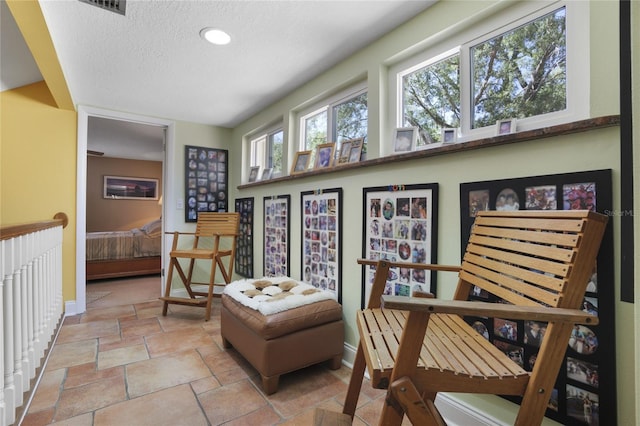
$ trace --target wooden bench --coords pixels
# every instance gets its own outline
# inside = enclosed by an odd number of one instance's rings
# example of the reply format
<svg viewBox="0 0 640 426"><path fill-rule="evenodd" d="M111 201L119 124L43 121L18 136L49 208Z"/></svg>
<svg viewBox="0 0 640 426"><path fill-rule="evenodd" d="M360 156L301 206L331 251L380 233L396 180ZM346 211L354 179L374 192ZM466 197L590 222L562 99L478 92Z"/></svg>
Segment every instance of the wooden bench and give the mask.
<svg viewBox="0 0 640 426"><path fill-rule="evenodd" d="M594 265L608 217L590 211L531 211L499 212L491 211L478 213L461 267L359 260L360 265L375 265L376 273L368 307L356 314L360 340L343 412L353 418L365 368L370 372L372 387L389 389L380 420L381 425L400 424L405 413L414 425L445 424L434 404L437 392L457 392L523 396L515 425L536 425L541 424L574 324L598 324L598 318L579 310ZM475 331L462 317L466 316L522 319L549 322L533 369L530 373ZM382 296L389 268L398 266L443 271L458 271L459 281L452 300ZM466 300L475 286L500 298L505 303L492 303Z"/></svg>

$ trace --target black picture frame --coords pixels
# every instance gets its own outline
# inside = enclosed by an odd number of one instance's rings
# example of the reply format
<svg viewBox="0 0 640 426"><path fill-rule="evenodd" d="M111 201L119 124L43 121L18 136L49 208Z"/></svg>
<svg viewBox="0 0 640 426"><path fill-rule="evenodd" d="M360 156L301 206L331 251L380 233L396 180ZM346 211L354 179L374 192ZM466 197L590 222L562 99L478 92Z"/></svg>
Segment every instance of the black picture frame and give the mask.
<svg viewBox="0 0 640 426"><path fill-rule="evenodd" d="M198 212L228 212L228 150L186 145L185 150L185 222L197 222Z"/></svg>
<svg viewBox="0 0 640 426"><path fill-rule="evenodd" d="M438 183L424 184L397 185L363 188L363 258L373 260L384 259L395 262L430 263L437 263L437 252ZM428 270L412 270L408 268L391 268L384 294L403 295L410 296L413 290L419 289L437 295L436 273ZM369 297L375 273L375 266L364 266L362 277L361 308L365 307Z"/></svg>
<svg viewBox="0 0 640 426"><path fill-rule="evenodd" d="M253 278L253 252L254 246L253 242L254 226L254 197L248 197L246 198L237 198L235 201L235 211L240 214L239 234L237 239L235 261L235 272L239 275L249 278Z"/></svg>
<svg viewBox="0 0 640 426"><path fill-rule="evenodd" d="M265 277L282 276L289 276L290 270L290 201L291 197L288 193L287 195L271 196L264 197L264 212L263 216L264 220L264 251L263 255L264 263L263 274Z"/></svg>
<svg viewBox="0 0 640 426"><path fill-rule="evenodd" d="M586 327L579 326L574 337L568 343L567 353L554 387L546 416L566 425L586 425L585 412L592 417L589 424L595 425L600 424L617 424L616 389L615 296L613 268L613 231L612 171L600 170L465 183L460 184L460 197L461 215L460 219L462 255L467 244L477 211L504 209L554 210L591 209L610 216L594 269L594 279L589 282L583 306L584 310L598 315L599 325ZM465 318L471 325L484 324L487 332L485 337L495 345L507 351L520 353L524 369L531 370L531 365L535 362L540 343L538 333L529 334L530 329L544 327L545 324L532 321L511 321L510 325L497 318ZM472 290L469 299L500 303L500 299ZM522 398L505 396L509 400L519 404Z"/></svg>
<svg viewBox="0 0 640 426"><path fill-rule="evenodd" d="M301 281L326 291L332 292L338 303L342 303L342 188L332 188L319 190L301 192L301 212L302 216L301 225Z"/></svg>

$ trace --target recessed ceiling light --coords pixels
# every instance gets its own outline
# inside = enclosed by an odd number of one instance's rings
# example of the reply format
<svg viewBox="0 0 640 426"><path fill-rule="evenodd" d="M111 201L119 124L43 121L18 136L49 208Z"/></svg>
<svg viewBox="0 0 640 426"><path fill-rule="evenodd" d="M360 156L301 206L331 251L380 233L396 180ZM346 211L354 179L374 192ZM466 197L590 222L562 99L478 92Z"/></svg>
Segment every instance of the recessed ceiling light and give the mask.
<svg viewBox="0 0 640 426"><path fill-rule="evenodd" d="M230 43L231 39L230 35L223 31L218 29L210 28L205 28L200 31L200 36L204 39L213 44L220 45L225 45Z"/></svg>

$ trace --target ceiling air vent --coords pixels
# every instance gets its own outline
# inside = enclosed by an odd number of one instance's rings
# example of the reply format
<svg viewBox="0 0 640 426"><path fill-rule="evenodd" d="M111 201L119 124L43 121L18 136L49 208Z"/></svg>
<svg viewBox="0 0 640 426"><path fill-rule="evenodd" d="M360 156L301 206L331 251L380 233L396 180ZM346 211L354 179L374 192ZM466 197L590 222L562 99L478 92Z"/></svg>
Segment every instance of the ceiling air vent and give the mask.
<svg viewBox="0 0 640 426"><path fill-rule="evenodd" d="M96 6L100 8L115 12L122 15L125 15L126 0L79 0L79 1Z"/></svg>

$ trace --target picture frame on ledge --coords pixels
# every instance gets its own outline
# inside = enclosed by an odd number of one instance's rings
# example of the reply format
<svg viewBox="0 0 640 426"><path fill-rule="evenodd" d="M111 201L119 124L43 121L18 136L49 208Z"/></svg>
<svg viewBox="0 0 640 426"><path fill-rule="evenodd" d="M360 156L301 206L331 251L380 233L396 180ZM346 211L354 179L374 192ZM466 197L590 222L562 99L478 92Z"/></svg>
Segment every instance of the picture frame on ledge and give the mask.
<svg viewBox="0 0 640 426"><path fill-rule="evenodd" d="M340 149L337 162L338 165L343 165L349 163L350 154L353 141L354 140L343 140L340 145Z"/></svg>
<svg viewBox="0 0 640 426"><path fill-rule="evenodd" d="M310 149L309 150L296 152L293 163L290 173L292 175L303 173L308 169L311 157L311 153Z"/></svg>
<svg viewBox="0 0 640 426"><path fill-rule="evenodd" d="M414 150L416 146L418 134L418 127L412 126L414 127L404 127L396 128L394 133L393 142L393 152L396 153L410 152Z"/></svg>
<svg viewBox="0 0 640 426"><path fill-rule="evenodd" d="M351 140L351 146L348 161L348 163L355 163L360 161L363 147L364 143L364 138L359 138Z"/></svg>
<svg viewBox="0 0 640 426"><path fill-rule="evenodd" d="M248 181L251 182L256 182L260 168L260 166L254 166L250 168L249 178Z"/></svg>
<svg viewBox="0 0 640 426"><path fill-rule="evenodd" d="M453 128L443 128L441 132L441 140L442 144L446 145L447 144L452 144L456 142L457 138L457 130L459 129Z"/></svg>
<svg viewBox="0 0 640 426"><path fill-rule="evenodd" d="M500 136L501 135L516 133L516 119L511 118L511 119L498 120L496 123L496 135Z"/></svg>
<svg viewBox="0 0 640 426"><path fill-rule="evenodd" d="M316 146L316 152L315 159L314 170L330 168L333 164L333 160L335 151L335 142L320 144Z"/></svg>
<svg viewBox="0 0 640 426"><path fill-rule="evenodd" d="M273 168L265 168L262 173L261 179L259 180L263 181L271 179L273 171Z"/></svg>

